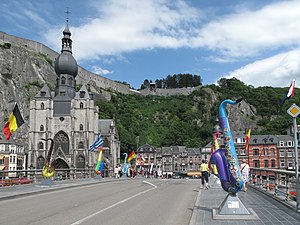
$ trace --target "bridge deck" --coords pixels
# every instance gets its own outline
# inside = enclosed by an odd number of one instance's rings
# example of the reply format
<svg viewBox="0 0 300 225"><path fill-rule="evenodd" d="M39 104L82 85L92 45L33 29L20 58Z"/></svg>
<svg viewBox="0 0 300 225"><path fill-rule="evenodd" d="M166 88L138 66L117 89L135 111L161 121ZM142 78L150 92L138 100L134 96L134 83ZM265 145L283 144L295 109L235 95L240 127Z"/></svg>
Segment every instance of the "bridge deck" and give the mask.
<svg viewBox="0 0 300 225"><path fill-rule="evenodd" d="M277 225L300 224L300 213L294 209L287 206L281 202L255 189L250 187L247 192L239 192L237 196L246 209L253 211L257 218L258 219L245 218L247 219L234 215L224 219L217 219L213 218L213 209L218 209L221 204L226 198L227 194L216 181L216 179L211 177L210 180L211 189L207 190L200 189L194 208L190 224L191 225L259 225L263 224L270 225ZM99 180L91 179L80 179L78 180L68 180L57 182L52 187L45 187L36 184L20 185L12 187L0 187L0 200L11 198L22 195L34 194L34 193L64 188L70 188L82 185L88 185L99 182ZM112 182L115 180L108 178L103 180L103 182ZM200 186L200 179L199 184Z"/></svg>

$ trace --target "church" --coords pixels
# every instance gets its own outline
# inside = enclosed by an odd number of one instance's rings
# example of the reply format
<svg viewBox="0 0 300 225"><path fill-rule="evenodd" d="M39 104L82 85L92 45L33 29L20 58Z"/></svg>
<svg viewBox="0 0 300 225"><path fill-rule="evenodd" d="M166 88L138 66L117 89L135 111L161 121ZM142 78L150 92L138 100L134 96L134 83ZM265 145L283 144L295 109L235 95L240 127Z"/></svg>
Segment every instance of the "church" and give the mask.
<svg viewBox="0 0 300 225"><path fill-rule="evenodd" d="M99 110L95 103L92 94L88 92L87 86L84 83L77 92L76 89L76 78L78 71L78 65L72 54L72 41L67 19L65 28L63 32L62 45L61 54L55 59L55 70L57 77L55 90L52 92L46 83L42 88L30 102L29 135L29 147L27 163L30 168L41 169L44 167L45 161L51 142L43 139L53 139L54 143L51 161L56 160L56 169L62 169L89 170L89 173L94 173L94 169L96 164L99 152L98 151L90 152L89 147L95 142L100 132L104 141L103 150L103 157L107 166L103 174L107 176L112 176L114 168L119 164L120 158L120 145L118 133L114 119L108 119L102 120L97 118Z"/></svg>

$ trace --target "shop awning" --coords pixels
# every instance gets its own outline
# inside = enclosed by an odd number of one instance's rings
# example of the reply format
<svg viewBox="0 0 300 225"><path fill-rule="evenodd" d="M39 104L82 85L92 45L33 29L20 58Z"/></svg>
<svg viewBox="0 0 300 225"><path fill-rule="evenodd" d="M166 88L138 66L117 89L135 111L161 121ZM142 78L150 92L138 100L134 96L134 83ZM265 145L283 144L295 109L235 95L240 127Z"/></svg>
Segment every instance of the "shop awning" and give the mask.
<svg viewBox="0 0 300 225"><path fill-rule="evenodd" d="M5 166L0 166L0 170L5 170Z"/></svg>

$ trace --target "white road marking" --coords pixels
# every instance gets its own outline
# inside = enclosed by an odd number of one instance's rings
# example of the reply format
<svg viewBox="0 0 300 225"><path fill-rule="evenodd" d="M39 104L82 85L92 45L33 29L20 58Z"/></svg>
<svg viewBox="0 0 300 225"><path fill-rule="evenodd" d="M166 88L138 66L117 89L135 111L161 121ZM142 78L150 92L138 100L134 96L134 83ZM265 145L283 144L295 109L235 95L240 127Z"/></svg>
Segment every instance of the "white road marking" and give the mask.
<svg viewBox="0 0 300 225"><path fill-rule="evenodd" d="M112 208L120 204L127 202L127 201L136 197L140 195L148 192L157 188L157 186L149 182L145 181L142 182L148 184L152 186L152 188L146 190L138 193L132 196L118 202L114 203L114 204L107 207L86 217L71 224L72 225L77 225L81 224L86 221L95 216L106 211L107 210Z"/></svg>

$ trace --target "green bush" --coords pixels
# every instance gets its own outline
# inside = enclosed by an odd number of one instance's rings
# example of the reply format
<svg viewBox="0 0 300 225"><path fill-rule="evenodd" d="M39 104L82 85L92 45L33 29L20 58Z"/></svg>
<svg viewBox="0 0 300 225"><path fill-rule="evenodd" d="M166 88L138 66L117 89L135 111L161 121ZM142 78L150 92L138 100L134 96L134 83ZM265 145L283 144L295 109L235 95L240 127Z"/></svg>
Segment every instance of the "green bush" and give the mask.
<svg viewBox="0 0 300 225"><path fill-rule="evenodd" d="M2 47L6 49L10 49L11 45L12 44L7 42L3 44Z"/></svg>

